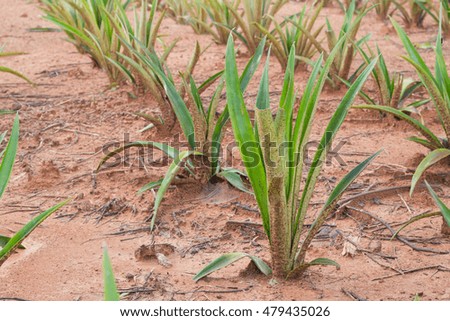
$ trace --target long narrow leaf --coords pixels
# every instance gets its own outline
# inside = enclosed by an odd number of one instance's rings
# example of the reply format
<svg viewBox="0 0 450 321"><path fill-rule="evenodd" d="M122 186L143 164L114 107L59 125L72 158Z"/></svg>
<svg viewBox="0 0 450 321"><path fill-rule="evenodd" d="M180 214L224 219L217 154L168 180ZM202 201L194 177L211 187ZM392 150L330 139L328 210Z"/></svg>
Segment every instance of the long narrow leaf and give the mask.
<svg viewBox="0 0 450 321"><path fill-rule="evenodd" d="M4 192L9 181L12 171L18 146L19 132L19 117L20 116L16 115L12 129L10 138L6 148L5 149L2 161L0 165L0 200Z"/></svg>
<svg viewBox="0 0 450 321"><path fill-rule="evenodd" d="M11 253L13 251L19 246L24 239L48 217L70 201L70 198L58 204L43 212L34 218L29 222L15 234L5 246L1 249L0 254L0 267L4 263Z"/></svg>
<svg viewBox="0 0 450 321"><path fill-rule="evenodd" d="M433 151L428 154L421 162L418 167L417 167L412 179L411 184L410 194L411 196L413 192L417 183L422 175L425 171L427 169L431 166L443 159L449 157L450 157L450 149L441 148Z"/></svg>
<svg viewBox="0 0 450 321"><path fill-rule="evenodd" d="M244 253L237 252L235 253L231 253L225 254L218 258L213 261L198 273L194 276L193 280L198 281L203 278L210 274L231 264L243 258L249 258L253 261L260 271L266 275L271 275L271 269L264 261L257 257Z"/></svg>
<svg viewBox="0 0 450 321"><path fill-rule="evenodd" d="M104 301L119 301L120 299L119 293L118 293L115 279L112 267L110 258L106 246L104 246L103 251L103 264L104 286Z"/></svg>
<svg viewBox="0 0 450 321"><path fill-rule="evenodd" d="M270 240L270 230L268 206L268 195L265 170L264 171L263 159L257 143L246 107L243 98L236 64L233 37L229 36L226 52L225 74L227 93L227 98L228 108L232 122L233 131L241 152L242 158L255 193L255 197L260 208L263 221L264 228Z"/></svg>
<svg viewBox="0 0 450 321"><path fill-rule="evenodd" d="M443 217L448 226L450 227L450 209L445 205L432 188L428 183L429 182L425 182L426 186L439 209Z"/></svg>

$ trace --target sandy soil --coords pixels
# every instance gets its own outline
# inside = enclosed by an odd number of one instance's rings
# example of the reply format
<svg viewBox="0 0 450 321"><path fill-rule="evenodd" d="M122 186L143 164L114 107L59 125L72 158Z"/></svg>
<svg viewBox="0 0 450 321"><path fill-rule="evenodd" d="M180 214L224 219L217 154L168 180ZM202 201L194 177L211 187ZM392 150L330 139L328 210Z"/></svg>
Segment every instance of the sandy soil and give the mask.
<svg viewBox="0 0 450 321"><path fill-rule="evenodd" d="M247 262L240 262L197 283L191 278L205 264L223 252L244 251L269 260L268 244L260 226L260 220L253 197L234 190L224 182L202 185L190 182L170 189L163 203L154 233L150 235L146 221L153 204L152 192L137 197L136 191L147 182L159 179L168 166L148 161L142 163L142 155L132 150L124 163L106 168L94 176L93 172L105 151L126 139L176 142L177 130L165 137L156 131L138 132L148 123L132 113L158 111L151 98L131 99L132 88L125 86L111 89L105 74L93 67L89 58L78 53L61 32L30 32L29 28L54 26L42 19L36 1L0 1L0 42L10 51L26 51L27 55L4 58L2 64L20 70L39 85L32 87L13 77L0 73L0 109L14 109L19 111L21 121L20 148L9 187L1 202L0 215L0 234L10 235L37 213L70 196L73 201L45 222L23 243L27 248L13 255L0 269L0 297L33 300L102 300L102 244L108 244L119 288L128 294L123 299L169 300L410 300L417 294L425 300L450 300L449 255L418 251L397 240L390 241L389 232L376 220L349 207L331 218L311 247L309 257L328 257L339 262L342 268L312 267L302 278L274 283L267 277L246 271ZM416 134L409 126L390 117L381 118L377 113L352 110L340 132L335 145L343 145L338 152L347 167L334 160L326 166L315 193L311 213L315 213L333 186L351 167L379 149L385 151L352 186L345 197L383 188L408 185L415 167L427 151L404 138ZM420 189L410 199L406 188L357 199L347 206L366 211L394 225L435 207L425 190ZM172 70L181 69L188 60L196 38L204 47L211 45L201 59L195 75L199 81L223 67L225 47L211 43L211 37L195 35L189 27L176 25L168 18L163 25L163 33L182 37L168 62ZM372 41L378 42L392 70L405 71L408 76L414 75L410 67L398 57L404 52L391 25L380 21L372 11L364 21L359 35L372 32ZM421 220L401 233L416 246L443 252L450 250L450 238L441 236L441 218ZM322 96L313 133L314 139L319 136L344 91L325 91ZM442 164L431 171L427 176L447 202L450 194L448 164ZM410 35L415 43L433 42L436 26L426 19L425 29L410 29ZM271 76L274 103L279 96L282 74L277 62L272 60ZM153 243L166 255L171 266L163 266L142 247ZM424 107L423 118L434 130L441 134L432 106ZM328 17L337 26L342 19L338 6L324 9L320 18ZM342 256L343 248L348 246L346 239L355 240L360 250L353 256ZM0 116L0 131L10 129L14 116ZM298 70L298 87L303 87L309 72ZM256 96L257 83L253 82L246 95L249 102ZM292 1L282 11L286 15L302 5ZM238 60L242 67L248 58L243 47ZM433 50L420 50L431 64ZM226 130L225 143L232 143L231 127ZM446 58L450 59L450 43L445 43Z"/></svg>

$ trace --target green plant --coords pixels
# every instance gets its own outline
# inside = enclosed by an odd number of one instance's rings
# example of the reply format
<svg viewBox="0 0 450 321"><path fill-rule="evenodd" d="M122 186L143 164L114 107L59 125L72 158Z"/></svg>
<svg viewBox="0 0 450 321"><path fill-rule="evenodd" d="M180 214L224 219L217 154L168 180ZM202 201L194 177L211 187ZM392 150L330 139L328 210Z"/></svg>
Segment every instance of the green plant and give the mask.
<svg viewBox="0 0 450 321"><path fill-rule="evenodd" d="M367 65L369 63L378 55L378 61L371 74L376 86L377 93L377 97L370 97L368 93L362 90L360 92L360 96L367 104L376 105L389 106L404 112L415 112L417 108L429 102L429 99L425 99L413 102L405 106L404 105L408 98L412 96L416 91L422 87L422 82L418 81L414 81L410 78L405 79L402 73L390 73L385 61L384 57L377 45L377 51L376 55L368 46L368 52L364 51L361 46L358 50ZM348 81L342 80L348 87L353 80L353 78Z"/></svg>
<svg viewBox="0 0 450 321"><path fill-rule="evenodd" d="M443 159L450 156L450 86L450 78L448 73L442 48L442 39L441 30L439 29L436 43L435 54L435 74L433 74L410 40L405 32L398 24L395 20L391 20L407 52L408 56L403 57L407 62L412 65L421 81L428 92L434 105L443 130L445 134L445 138L440 139L427 127L419 121L408 115L394 108L388 106L368 105L364 105L354 106L357 108L373 109L392 114L397 117L406 121L422 134L424 138L414 137L410 137L409 140L418 143L432 151L422 160L413 176L411 186L411 194L424 171L434 164Z"/></svg>
<svg viewBox="0 0 450 321"><path fill-rule="evenodd" d="M79 52L88 54L97 66L106 72L109 78L111 83L119 82L121 74L110 60L117 61L118 59L117 52L120 52L120 43L112 25L107 17L107 13L112 14L128 4L128 2L124 4L119 0L102 0L98 1L94 0L43 0L44 5L43 10L46 14L45 18L60 27L67 35L70 41L75 45Z"/></svg>
<svg viewBox="0 0 450 321"><path fill-rule="evenodd" d="M450 33L450 4L449 2L445 0L441 0L440 2L441 4L441 8L442 12L441 17L442 15L441 23L443 32L445 36L448 36Z"/></svg>
<svg viewBox="0 0 450 321"><path fill-rule="evenodd" d="M430 4L431 8L426 8L428 13L432 18L434 20L439 24L441 25L443 36L448 36L450 33L450 3L446 0L439 0L440 4L439 7L435 6L432 6L432 4Z"/></svg>
<svg viewBox="0 0 450 321"><path fill-rule="evenodd" d="M160 26L165 15L165 11L161 12L157 21L155 17L158 0L152 0L150 15L147 14L148 0L141 0L141 9L139 15L134 10L134 28L124 8L120 8L113 14L106 12L107 16L117 35L121 44L121 52L117 54L116 60L108 57L108 61L114 65L139 89L150 92L158 101L161 105L162 99L162 89L154 75L150 73L150 77L141 73L129 63L125 57L132 59L144 69L145 65L135 54L136 52L142 54L145 49L154 52ZM175 40L165 48L163 53L158 58L161 65L164 65L170 53L178 40Z"/></svg>
<svg viewBox="0 0 450 321"><path fill-rule="evenodd" d="M399 10L398 11L403 21L408 28L415 24L418 27L423 27L423 22L427 14L432 13L433 6L432 1L428 0L406 0L402 2L392 1L395 6L395 11ZM408 4L410 8L409 12L406 8L405 4Z"/></svg>
<svg viewBox="0 0 450 321"><path fill-rule="evenodd" d="M314 28L318 17L323 7L323 3L321 3L307 11L306 10L306 4L299 14L287 18L279 25L273 16L268 17L273 20L274 28L271 32L258 23L256 25L262 33L266 35L269 42L272 46L272 51L284 70L286 68L290 50L293 45L295 45L297 57L295 65L297 66L301 61L302 58L309 60L316 54L317 49L302 30L306 30L310 34L316 39L318 38L324 26Z"/></svg>
<svg viewBox="0 0 450 321"><path fill-rule="evenodd" d="M107 248L105 245L103 248L103 265L104 287L104 301L120 301L120 296L118 292L110 258L108 252Z"/></svg>
<svg viewBox="0 0 450 321"><path fill-rule="evenodd" d="M252 124L240 89L234 50L233 38L230 36L227 48L225 70L227 101L234 133L260 212L265 233L269 239L273 276L283 278L299 275L311 265L330 265L339 266L336 262L322 257L308 262L306 256L307 251L313 239L329 215L335 208L336 203L347 188L358 176L377 154L373 155L349 172L337 185L310 226L305 224L311 199L328 150L352 103L372 69L376 61L372 62L361 74L348 90L338 106L323 134L304 181L302 180L307 159L304 147L308 142L317 105L329 70L340 47L339 43L331 53L322 68L322 54L315 64L300 101L297 114L293 114L296 100L294 74L295 47L291 49L278 109L274 120L270 107L269 92L268 59L261 79L255 107L255 124ZM195 281L231 262L236 256L228 254L209 265L195 276Z"/></svg>
<svg viewBox="0 0 450 321"><path fill-rule="evenodd" d="M165 2L164 8L168 11L169 17L173 18L177 23L181 24L185 24L191 26L195 33L202 34L208 32L208 13L206 9L204 4L208 0L170 0Z"/></svg>
<svg viewBox="0 0 450 321"><path fill-rule="evenodd" d="M434 212L429 212L417 215L413 217L403 224L401 226L395 233L392 238L394 238L406 227L413 223L422 219L437 216L442 216L443 221L441 230L443 234L450 234L450 209L445 205L432 188L429 184L425 181L426 186L435 203L438 207L440 211Z"/></svg>
<svg viewBox="0 0 450 321"><path fill-rule="evenodd" d="M230 30L236 26L236 20L231 12L230 7L234 10L237 10L240 4L241 0L203 0L204 4L203 3L204 7L207 12L210 19L212 21L213 27L204 26L209 34L211 34L216 42L220 44L226 44L227 40Z"/></svg>
<svg viewBox="0 0 450 321"><path fill-rule="evenodd" d="M19 72L5 66L0 66L0 72L4 72L7 73L12 74L26 81L31 84L33 84L33 82L25 76ZM19 52L4 52L3 47L4 46L0 46L0 58L3 57L21 55L25 53Z"/></svg>
<svg viewBox="0 0 450 321"><path fill-rule="evenodd" d="M21 245L22 241L38 226L48 217L53 213L66 204L69 201L67 200L58 204L38 215L29 222L23 227L12 237L7 237L0 234L0 266L4 263L13 252L18 248L23 248ZM2 158L0 166L0 200L4 192L9 181L12 171L18 146L19 130L19 118L17 114L16 116L9 141L5 149L0 154ZM0 144L5 137L6 133L0 134Z"/></svg>
<svg viewBox="0 0 450 321"><path fill-rule="evenodd" d="M270 27L273 21L273 18L276 14L289 0L276 0L272 2L271 0L242 0L244 12L242 16L235 7L234 4L226 2L228 8L236 20L236 24L241 30L237 29L232 26L228 26L242 42L247 48L250 53L254 54L259 43L265 36L260 27L270 31Z"/></svg>
<svg viewBox="0 0 450 321"><path fill-rule="evenodd" d="M240 177L242 173L234 169L220 167L220 153L223 128L229 120L229 111L227 106L217 119L216 116L220 98L224 84L220 79L208 106L204 105L200 95L203 90L211 85L222 76L223 72L215 74L198 87L190 73L182 76L182 86L177 87L168 69L163 69L154 53L146 51L145 56L140 57L142 61L146 61L147 65L157 76L164 88L170 105L188 143L188 150L181 151L166 144L155 142L141 141L130 143L111 152L102 159L97 170L109 159L127 148L149 146L160 150L173 160L166 173L165 177L155 182L151 182L140 189L139 194L151 189L159 188L156 194L151 223L151 228L153 228L159 207L168 188L172 183L179 172L183 170L198 180L209 180L213 175L224 179L237 188L246 191L245 187ZM263 38L256 52L245 68L240 79L240 89L245 91L258 66L264 51L265 41Z"/></svg>
<svg viewBox="0 0 450 321"><path fill-rule="evenodd" d="M394 1L392 0L371 0L371 4L375 5L375 10L379 18L383 20L387 19L388 16L392 15L395 10L395 9L390 11L391 6L392 6Z"/></svg>
<svg viewBox="0 0 450 321"><path fill-rule="evenodd" d="M148 48L135 38L134 43L140 48L136 48L126 40L121 37L121 42L127 49L128 55L119 53L124 62L121 67L121 70L128 79L134 83L137 83L137 79L143 88L150 93L157 102L161 112L161 116L150 115L141 113L139 115L151 121L153 125L165 130L173 128L177 117L176 112L172 107L169 100L166 97L166 92L163 80L165 77L174 83L173 77L170 71L165 65L165 58L158 55L152 48ZM189 77L193 72L201 54L200 46L197 42L193 55L184 72L180 73L184 81L188 81ZM185 94L185 89L183 84L178 88L183 98Z"/></svg>
<svg viewBox="0 0 450 321"><path fill-rule="evenodd" d="M333 88L339 88L342 79L344 80L348 80L353 76L350 76L351 67L358 47L362 45L368 40L369 36L364 37L358 40L356 37L362 20L373 7L374 6L367 8L367 3L362 7L355 17L354 16L356 8L355 5L355 0L352 0L347 10L345 10L345 14L344 21L338 34L334 31L328 19L326 21L327 28L326 31L327 44L328 50L326 49L317 41L315 36L299 25L304 33L314 45L319 52L323 53L325 58L327 58L332 50L338 46L339 46L339 51L335 56L329 71L329 77L328 81ZM354 75L360 70L361 67L357 69Z"/></svg>

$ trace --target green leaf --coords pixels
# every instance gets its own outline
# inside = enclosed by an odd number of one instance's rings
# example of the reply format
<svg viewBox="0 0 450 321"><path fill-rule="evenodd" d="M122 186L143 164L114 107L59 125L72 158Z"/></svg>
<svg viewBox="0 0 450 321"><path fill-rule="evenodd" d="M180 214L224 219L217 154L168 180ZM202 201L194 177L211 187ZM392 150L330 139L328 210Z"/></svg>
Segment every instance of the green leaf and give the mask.
<svg viewBox="0 0 450 321"><path fill-rule="evenodd" d="M428 139L430 145L434 146L434 148L442 148L443 146L439 138L434 135L427 127L417 120L401 111L394 108L388 106L368 105L355 105L351 108L364 109L370 109L379 111L389 113L407 122L417 130L421 132L422 135Z"/></svg>
<svg viewBox="0 0 450 321"><path fill-rule="evenodd" d="M239 146L243 162L246 168L249 179L254 190L255 195L261 214L265 231L270 240L270 231L268 203L268 195L266 177L263 160L256 137L255 137L252 125L246 108L241 89L241 83L239 80L235 56L233 37L229 36L226 52L225 74L228 109L232 123L235 138Z"/></svg>
<svg viewBox="0 0 450 321"><path fill-rule="evenodd" d="M19 132L19 118L18 113L15 118L9 141L5 149L2 161L0 165L0 200L4 192L9 181L12 171L18 146Z"/></svg>
<svg viewBox="0 0 450 321"><path fill-rule="evenodd" d="M4 72L7 73L14 75L22 79L31 84L35 84L32 81L25 76L19 72L4 66L0 66L0 72Z"/></svg>
<svg viewBox="0 0 450 321"><path fill-rule="evenodd" d="M0 235L0 249L4 247L10 240L11 238L6 236ZM24 249L26 248L22 245L19 245L18 248L20 249Z"/></svg>
<svg viewBox="0 0 450 321"><path fill-rule="evenodd" d="M334 266L338 269L340 269L340 265L336 262L330 259L326 258L318 258L306 264L309 266L319 265L326 266Z"/></svg>
<svg viewBox="0 0 450 321"><path fill-rule="evenodd" d="M359 164L348 173L344 177L337 185L333 190L323 207L327 208L335 204L340 197L350 185L365 169L383 150L380 150Z"/></svg>
<svg viewBox="0 0 450 321"><path fill-rule="evenodd" d="M240 171L233 168L222 168L220 172L216 175L228 181L231 185L240 190L246 193L252 194L252 193L243 182L241 177L246 175Z"/></svg>
<svg viewBox="0 0 450 321"><path fill-rule="evenodd" d="M443 159L450 156L450 149L441 148L433 151L428 154L422 161L416 169L411 182L410 196L413 192L417 183L424 172L427 169L431 166Z"/></svg>
<svg viewBox="0 0 450 321"><path fill-rule="evenodd" d="M101 160L96 170L98 172L103 165L111 158L126 149L133 147L153 147L159 149L171 158L175 158L179 154L178 150L166 144L157 142L145 141L137 141L130 143L126 144L110 152L104 157Z"/></svg>
<svg viewBox="0 0 450 321"><path fill-rule="evenodd" d="M414 216L408 220L408 221L401 225L401 227L395 232L391 238L391 240L395 238L402 230L411 224L419 220L430 217L438 216L442 215L441 212L433 212L429 213L425 213Z"/></svg>
<svg viewBox="0 0 450 321"><path fill-rule="evenodd" d="M152 218L151 220L150 229L153 230L155 222L159 207L166 192L169 187L179 171L184 164L184 160L193 155L200 155L202 154L194 151L182 151L177 156L171 164L168 169L165 176L162 181L159 188L155 198Z"/></svg>
<svg viewBox="0 0 450 321"><path fill-rule="evenodd" d="M105 245L103 248L103 265L104 287L104 301L120 301L120 296L118 292L110 258L108 252L107 248Z"/></svg>
<svg viewBox="0 0 450 321"><path fill-rule="evenodd" d="M243 258L247 258L251 259L262 273L266 275L270 275L271 271L270 267L262 260L260 258L244 253L237 252L225 254L214 260L198 273L194 276L193 280L198 281L203 278L210 274L227 266Z"/></svg>
<svg viewBox="0 0 450 321"><path fill-rule="evenodd" d="M0 254L0 267L4 263L11 253L11 252L15 250L27 236L47 218L53 213L55 212L70 201L70 198L54 206L40 214L34 218L29 222L13 236L7 244L1 249Z"/></svg>
<svg viewBox="0 0 450 321"><path fill-rule="evenodd" d="M163 180L164 179L159 179L159 180L151 182L148 183L139 189L137 193L139 195L147 191L152 189L157 188L162 184Z"/></svg>
<svg viewBox="0 0 450 321"><path fill-rule="evenodd" d="M445 221L450 228L450 210L442 201L437 195L429 184L425 181L426 186L439 209L440 209L441 213L444 218Z"/></svg>

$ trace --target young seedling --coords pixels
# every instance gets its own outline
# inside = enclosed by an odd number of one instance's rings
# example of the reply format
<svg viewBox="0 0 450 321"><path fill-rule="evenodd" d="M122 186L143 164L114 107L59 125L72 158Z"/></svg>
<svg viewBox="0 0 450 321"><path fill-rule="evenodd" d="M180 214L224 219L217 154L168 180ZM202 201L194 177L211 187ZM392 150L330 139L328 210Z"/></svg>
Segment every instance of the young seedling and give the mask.
<svg viewBox="0 0 450 321"><path fill-rule="evenodd" d="M330 214L334 211L336 203L348 187L368 165L378 153L370 157L350 171L336 186L320 211L314 216L312 225L305 225L306 218L311 219L311 215L307 215L315 187L329 148L351 105L377 61L372 61L351 86L337 107L323 134L309 169L305 168L307 156L303 149L309 140L312 125L320 96L330 68L343 40L331 51L322 68L322 54L314 65L296 113L293 109L296 101L294 80L295 46L291 50L284 80L283 88L275 118L273 119L269 97L269 69L268 58L260 84L255 107L255 124L251 122L239 83L234 48L233 38L230 36L227 47L225 71L227 102L235 138L239 146L241 154L260 212L265 232L269 240L273 275L277 278L285 278L301 275L305 269L313 265L339 265L330 259L320 258L309 261L306 255L311 242ZM198 280L240 258L248 256L240 252L226 255L211 263L195 276L193 280ZM264 262L250 257L266 275L270 271Z"/></svg>
<svg viewBox="0 0 450 321"><path fill-rule="evenodd" d="M170 1L165 1L165 5L163 7L168 13L170 17L180 24L190 25L196 34L200 34L207 33L209 25L208 18L208 13L204 5L208 3L208 0L168 0Z"/></svg>
<svg viewBox="0 0 450 321"><path fill-rule="evenodd" d="M396 9L390 10L393 5L394 0L371 0L371 4L375 5L375 10L378 16L381 20L385 20L389 17L387 16L392 16L392 15L395 10Z"/></svg>
<svg viewBox="0 0 450 321"><path fill-rule="evenodd" d="M392 1L395 6L395 11L399 10L398 11L406 27L409 28L414 25L417 27L423 27L423 23L425 18L427 14L432 14L433 6L432 2L429 0L406 0L402 2ZM409 12L405 5L408 5L410 9Z"/></svg>
<svg viewBox="0 0 450 321"><path fill-rule="evenodd" d="M58 26L65 32L69 39L77 48L79 52L88 54L96 65L107 73L111 83L115 84L120 81L121 74L115 65L111 63L111 60L116 61L119 59L117 52L119 52L121 46L116 33L108 17L108 13L111 14L120 10L125 10L129 2L123 3L119 0L61 0L57 1L53 0L43 0L44 5L43 10L46 14L45 18Z"/></svg>

